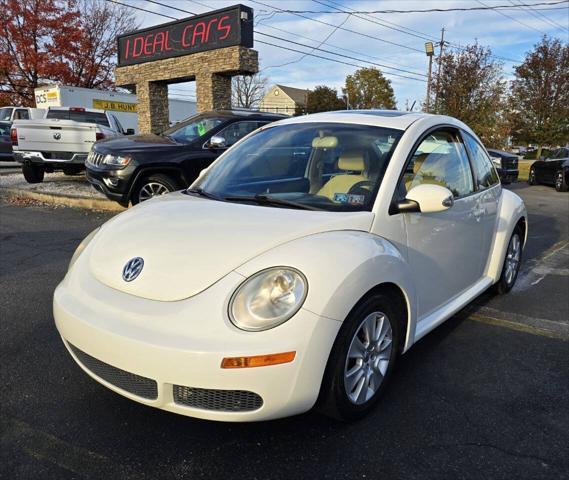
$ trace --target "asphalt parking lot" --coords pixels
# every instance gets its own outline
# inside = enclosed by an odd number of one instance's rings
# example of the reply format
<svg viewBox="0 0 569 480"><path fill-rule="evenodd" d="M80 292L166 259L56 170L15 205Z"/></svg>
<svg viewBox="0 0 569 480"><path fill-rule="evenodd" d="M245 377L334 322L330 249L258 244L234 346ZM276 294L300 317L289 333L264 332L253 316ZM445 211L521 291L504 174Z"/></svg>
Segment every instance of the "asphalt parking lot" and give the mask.
<svg viewBox="0 0 569 480"><path fill-rule="evenodd" d="M474 305L429 334L401 358L391 384L373 414L358 423L340 424L312 412L289 419L253 424L227 424L196 420L145 407L111 392L86 376L67 354L54 327L51 310L52 291L65 273L72 252L82 238L112 215L65 208L24 206L0 200L0 249L1 347L0 478L62 479L91 478L151 479L212 478L280 479L303 478L529 478L569 478L569 196L541 186L530 187L520 184L511 187L527 201L530 231L522 272L513 293L503 298L485 294Z"/></svg>

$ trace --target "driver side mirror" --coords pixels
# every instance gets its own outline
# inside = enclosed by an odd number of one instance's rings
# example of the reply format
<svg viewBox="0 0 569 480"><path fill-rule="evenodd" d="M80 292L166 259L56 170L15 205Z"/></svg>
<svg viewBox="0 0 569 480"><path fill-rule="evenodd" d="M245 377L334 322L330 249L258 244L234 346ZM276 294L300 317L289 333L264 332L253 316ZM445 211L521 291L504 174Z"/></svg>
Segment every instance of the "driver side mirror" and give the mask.
<svg viewBox="0 0 569 480"><path fill-rule="evenodd" d="M208 144L208 148L217 149L225 148L226 146L226 141L224 137L215 135L213 136L212 136Z"/></svg>
<svg viewBox="0 0 569 480"><path fill-rule="evenodd" d="M432 213L441 212L451 208L454 204L454 198L452 193L448 188L432 184L421 184L411 189L407 194L404 200L399 202L392 206L390 213L404 213L409 212Z"/></svg>
<svg viewBox="0 0 569 480"><path fill-rule="evenodd" d="M133 135L135 134L135 130L132 128L128 128L125 133L125 135Z"/></svg>

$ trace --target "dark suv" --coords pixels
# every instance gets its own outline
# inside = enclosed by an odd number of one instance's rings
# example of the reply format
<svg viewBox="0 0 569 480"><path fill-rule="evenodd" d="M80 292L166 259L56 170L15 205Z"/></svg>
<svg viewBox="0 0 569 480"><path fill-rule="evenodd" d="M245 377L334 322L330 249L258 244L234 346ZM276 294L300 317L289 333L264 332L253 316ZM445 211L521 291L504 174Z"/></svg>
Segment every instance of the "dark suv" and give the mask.
<svg viewBox="0 0 569 480"><path fill-rule="evenodd" d="M502 184L508 184L513 182L517 182L519 173L518 164L518 156L514 154L496 149L487 149L488 152L495 166L500 178Z"/></svg>
<svg viewBox="0 0 569 480"><path fill-rule="evenodd" d="M114 138L97 142L92 148L85 164L87 178L92 185L108 197L126 207L130 203L135 204L153 197L185 188L195 180L202 169L206 168L223 152L243 137L262 126L287 117L283 115L244 111L228 111L210 112L199 114L175 125L161 134L140 135Z"/></svg>

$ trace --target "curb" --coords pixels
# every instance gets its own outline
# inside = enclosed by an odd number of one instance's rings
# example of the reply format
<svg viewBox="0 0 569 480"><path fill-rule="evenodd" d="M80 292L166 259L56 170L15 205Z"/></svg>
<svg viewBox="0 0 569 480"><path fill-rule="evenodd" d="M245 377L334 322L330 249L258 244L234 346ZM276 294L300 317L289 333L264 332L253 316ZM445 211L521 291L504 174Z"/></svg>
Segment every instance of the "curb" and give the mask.
<svg viewBox="0 0 569 480"><path fill-rule="evenodd" d="M127 209L116 203L110 200L85 197L74 197L66 195L45 193L16 189L1 189L0 192L10 198L16 197L29 199L52 205L64 206L68 207L102 211L121 212Z"/></svg>

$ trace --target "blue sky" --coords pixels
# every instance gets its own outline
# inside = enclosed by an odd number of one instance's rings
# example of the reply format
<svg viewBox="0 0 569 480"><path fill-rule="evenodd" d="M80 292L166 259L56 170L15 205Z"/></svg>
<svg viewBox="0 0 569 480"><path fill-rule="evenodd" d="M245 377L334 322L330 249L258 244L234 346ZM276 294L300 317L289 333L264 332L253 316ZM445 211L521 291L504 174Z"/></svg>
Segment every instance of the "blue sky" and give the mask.
<svg viewBox="0 0 569 480"><path fill-rule="evenodd" d="M363 66L385 65L382 69L385 76L390 79L400 108L416 103L416 109L424 99L426 90L425 76L403 73L402 69L424 75L427 70L427 58L424 52L425 37L440 39L441 29L445 27L445 39L455 45L463 46L476 41L491 48L494 55L504 58L504 70L507 78L511 78L514 67L544 34L569 42L569 32L559 26L569 27L569 3L555 5L553 10L536 10L553 7L538 6L531 8L490 11L415 13L378 13L371 16L341 13L302 13L306 18L287 13L274 12L279 9L310 11L329 11L335 9L364 11L379 10L409 10L439 8L443 9L533 3L556 0L427 0L260 0L273 8L251 1L201 0L159 0L163 4L197 13L242 3L255 9L256 31L285 39L289 42L257 34L254 39L309 52L310 48L289 43L296 42L315 47L329 35L326 43L318 47L352 57L358 57L359 61L335 56L319 51L312 53ZM326 85L341 90L346 76L358 68L308 56L256 42L255 47L259 52L261 73L269 79L269 85L276 83L302 88L311 88L317 85ZM189 16L177 10L160 6L144 0L123 0L123 3L137 6L158 13L180 18ZM170 88L170 94L186 99L195 97L195 84L179 84ZM170 21L158 15L137 11L137 16L143 27ZM408 75L415 79L401 78L395 74ZM339 25L345 30L324 24ZM375 22L386 23L388 27L380 25Z"/></svg>

